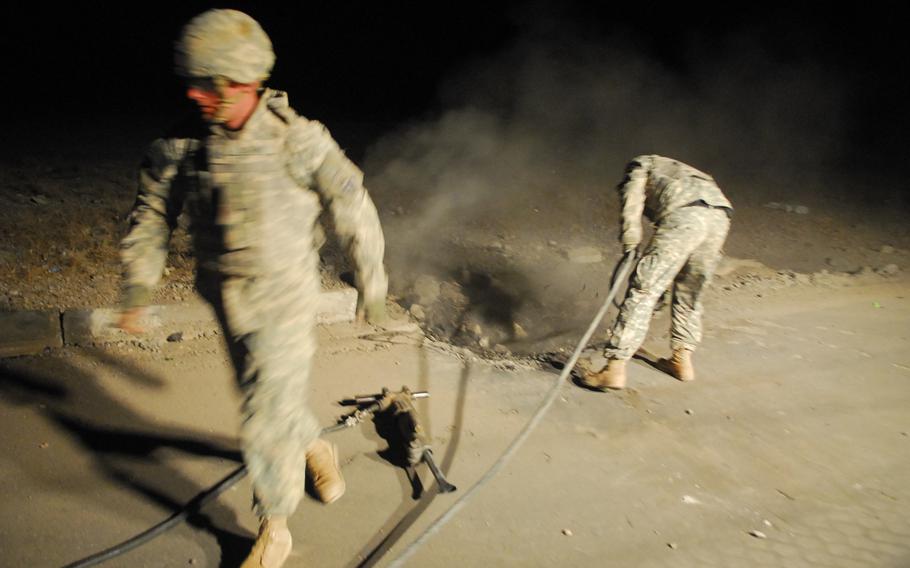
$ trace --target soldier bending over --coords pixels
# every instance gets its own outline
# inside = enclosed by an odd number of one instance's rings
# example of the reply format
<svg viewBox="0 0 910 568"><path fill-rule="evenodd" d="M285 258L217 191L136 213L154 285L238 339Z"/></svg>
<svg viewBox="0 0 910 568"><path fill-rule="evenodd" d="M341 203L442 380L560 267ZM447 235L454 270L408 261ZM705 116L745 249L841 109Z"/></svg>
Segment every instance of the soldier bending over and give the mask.
<svg viewBox="0 0 910 568"><path fill-rule="evenodd" d="M581 382L588 387L601 390L625 388L626 382L626 363L638 350L645 338L656 302L663 292L673 285L671 336L672 358L658 360L658 367L680 380L689 382L695 378L691 357L702 336L700 295L710 281L722 256L722 248L729 230L732 207L711 176L676 160L656 155L635 157L627 166L624 179L618 188L622 200L621 239L625 253L636 251L642 239L641 215L646 214L656 225L653 237L637 264L604 354L609 362L600 372L586 372Z"/></svg>

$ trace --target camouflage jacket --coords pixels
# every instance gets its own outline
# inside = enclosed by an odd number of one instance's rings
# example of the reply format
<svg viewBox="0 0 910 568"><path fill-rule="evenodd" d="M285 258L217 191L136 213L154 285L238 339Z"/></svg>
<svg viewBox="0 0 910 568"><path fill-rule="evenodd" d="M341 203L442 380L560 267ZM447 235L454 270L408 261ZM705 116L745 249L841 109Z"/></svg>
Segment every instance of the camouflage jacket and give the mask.
<svg viewBox="0 0 910 568"><path fill-rule="evenodd" d="M673 211L681 207L698 203L711 207L721 208L732 212L732 206L715 182L712 176L681 162L669 158L656 155L643 155L635 158L627 165L624 179L618 187L622 203L621 216L621 240L624 245L636 245L640 243L642 236L641 218L643 213L656 223Z"/></svg>
<svg viewBox="0 0 910 568"><path fill-rule="evenodd" d="M164 269L169 238L181 212L186 210L200 266L230 275L251 276L277 272L315 252L322 242L318 218L324 204L330 209L336 232L356 266L361 303L384 302L388 280L383 265L384 239L376 209L363 184L363 174L345 155L322 124L299 116L289 106L285 93L265 89L258 106L241 130L234 132L195 120L179 126L172 134L152 142L140 167L138 196L130 216L130 228L120 247L124 273L124 308L146 305Z"/></svg>

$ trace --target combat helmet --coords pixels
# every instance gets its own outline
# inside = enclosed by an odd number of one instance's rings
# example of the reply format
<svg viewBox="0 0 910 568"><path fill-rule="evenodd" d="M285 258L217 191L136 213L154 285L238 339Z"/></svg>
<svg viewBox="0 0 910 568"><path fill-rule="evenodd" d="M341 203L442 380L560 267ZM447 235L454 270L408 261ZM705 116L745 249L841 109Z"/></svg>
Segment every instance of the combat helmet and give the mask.
<svg viewBox="0 0 910 568"><path fill-rule="evenodd" d="M228 9L212 9L198 15L187 23L175 45L175 71L181 76L191 78L224 77L239 83L251 83L264 80L269 76L275 61L275 56L270 38L255 19L240 11Z"/></svg>

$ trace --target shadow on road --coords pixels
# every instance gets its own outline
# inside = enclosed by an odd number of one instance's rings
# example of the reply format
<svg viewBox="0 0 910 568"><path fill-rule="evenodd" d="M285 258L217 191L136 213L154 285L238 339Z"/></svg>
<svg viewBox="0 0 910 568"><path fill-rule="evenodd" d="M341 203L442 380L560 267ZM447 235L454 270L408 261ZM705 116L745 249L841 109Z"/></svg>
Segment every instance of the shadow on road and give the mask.
<svg viewBox="0 0 910 568"><path fill-rule="evenodd" d="M13 404L30 407L80 444L93 461L95 471L117 484L142 496L169 513L180 511L188 501L206 489L168 464L167 451L172 450L196 456L219 458L239 463L242 459L234 439L216 438L209 434L153 423L125 406L102 387L95 376L61 358L24 358L0 362L0 394ZM194 513L188 519L188 524L212 534L219 546L221 558L209 559L210 565L235 566L233 559L244 556L253 540L238 523L232 510L215 502L207 507L208 511ZM166 382L113 355L94 349L85 349L84 354L114 371L125 380L139 383L146 387L161 388ZM32 471L30 479L40 480L47 472ZM94 554L95 550L73 551L73 556ZM18 466L27 471L33 464L22 462ZM50 491L61 491L61 485L54 484Z"/></svg>

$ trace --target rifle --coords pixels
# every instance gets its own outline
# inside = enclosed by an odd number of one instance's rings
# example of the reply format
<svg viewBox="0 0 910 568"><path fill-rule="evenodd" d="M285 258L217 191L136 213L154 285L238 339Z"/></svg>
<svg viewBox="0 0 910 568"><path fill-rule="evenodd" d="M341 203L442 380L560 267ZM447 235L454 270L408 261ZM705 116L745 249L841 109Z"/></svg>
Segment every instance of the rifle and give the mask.
<svg viewBox="0 0 910 568"><path fill-rule="evenodd" d="M425 391L413 392L404 385L399 392L393 392L384 387L380 394L362 395L340 401L342 405L359 406L357 410L350 414L341 418L335 428L340 429L350 427L381 412L389 412L396 421L399 431L407 444L407 458L409 466L414 467L425 462L435 479L440 493L454 492L456 487L447 481L433 459L433 453L420 422L418 413L414 404L415 399L429 397L429 393Z"/></svg>

